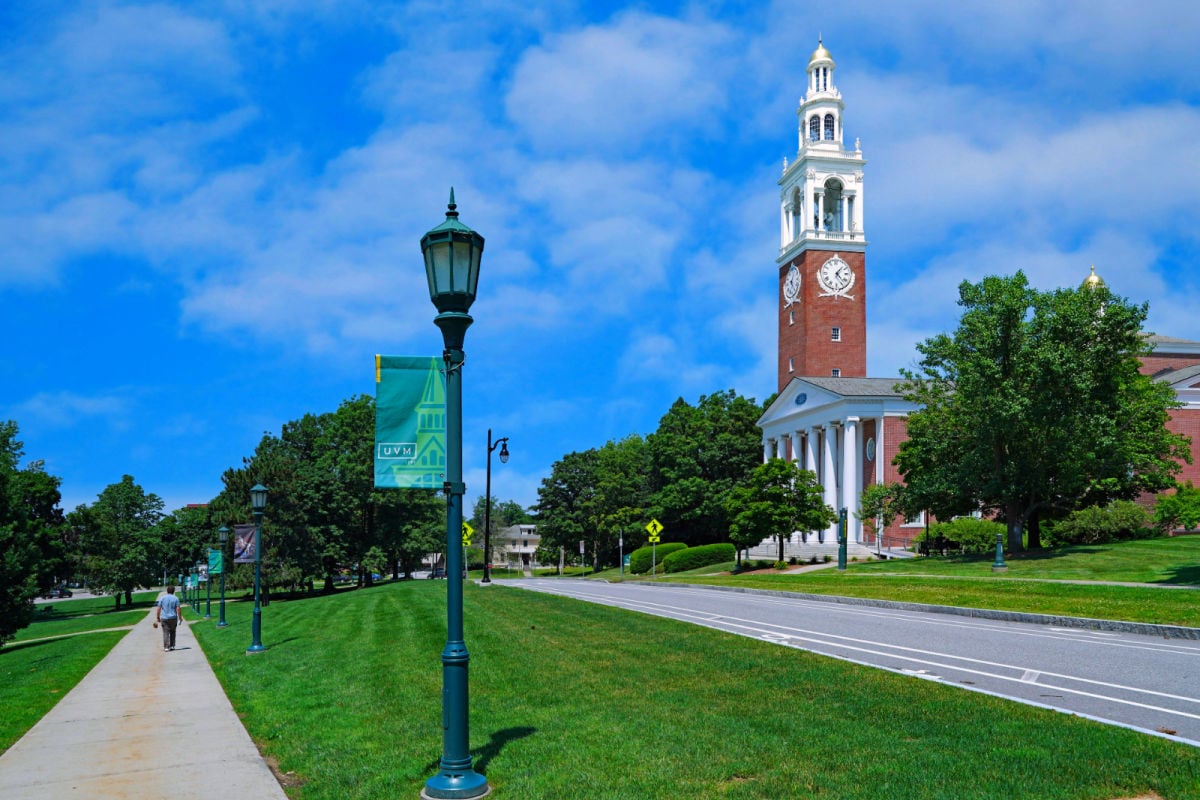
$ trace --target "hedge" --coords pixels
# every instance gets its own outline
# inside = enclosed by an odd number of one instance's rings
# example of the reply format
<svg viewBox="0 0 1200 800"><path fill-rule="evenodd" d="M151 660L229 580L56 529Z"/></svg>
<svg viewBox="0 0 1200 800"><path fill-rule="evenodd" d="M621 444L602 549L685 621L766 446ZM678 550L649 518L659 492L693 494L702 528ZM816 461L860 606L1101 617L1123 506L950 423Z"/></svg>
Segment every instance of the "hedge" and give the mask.
<svg viewBox="0 0 1200 800"><path fill-rule="evenodd" d="M665 557L670 553L687 548L686 544L678 542L656 544L652 555L652 546L648 545L634 550L630 555L630 571L635 574L650 573L652 562L652 557L657 557L657 564L661 565Z"/></svg>
<svg viewBox="0 0 1200 800"><path fill-rule="evenodd" d="M673 551L663 559L663 567L665 572L674 573L686 571L720 563L734 561L736 557L735 546L731 543L716 543Z"/></svg>

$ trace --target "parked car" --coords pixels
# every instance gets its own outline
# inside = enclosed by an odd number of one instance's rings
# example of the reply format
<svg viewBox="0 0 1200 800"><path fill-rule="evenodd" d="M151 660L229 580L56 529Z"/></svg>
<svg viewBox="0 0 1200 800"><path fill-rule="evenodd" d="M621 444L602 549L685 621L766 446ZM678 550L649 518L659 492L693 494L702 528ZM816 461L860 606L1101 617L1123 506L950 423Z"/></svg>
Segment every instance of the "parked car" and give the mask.
<svg viewBox="0 0 1200 800"><path fill-rule="evenodd" d="M433 579L442 579L446 578L446 572L444 568L434 568L429 572L428 578Z"/></svg>
<svg viewBox="0 0 1200 800"><path fill-rule="evenodd" d="M73 593L70 590L63 586L59 586L51 589L43 596L48 599L61 598L71 598Z"/></svg>

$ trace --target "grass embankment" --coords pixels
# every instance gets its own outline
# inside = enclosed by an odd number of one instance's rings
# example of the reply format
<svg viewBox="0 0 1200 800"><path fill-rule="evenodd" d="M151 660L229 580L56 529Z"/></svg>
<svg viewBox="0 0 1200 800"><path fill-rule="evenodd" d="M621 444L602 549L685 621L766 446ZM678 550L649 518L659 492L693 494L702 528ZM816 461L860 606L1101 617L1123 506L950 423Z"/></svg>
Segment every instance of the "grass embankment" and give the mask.
<svg viewBox="0 0 1200 800"><path fill-rule="evenodd" d="M948 557L851 562L844 573L832 568L801 572L763 571L733 575L712 575L701 569L656 579L920 603L1196 627L1200 627L1200 557L1200 537L1181 537L1071 548L1006 556L1007 573L993 573L990 568L995 556ZM1102 581L1156 584L1152 586L1113 586ZM1081 585L1061 581L1085 581ZM611 571L601 577L615 578Z"/></svg>
<svg viewBox="0 0 1200 800"><path fill-rule="evenodd" d="M1200 785L1200 751L1178 743L669 620L517 590L469 586L465 594L468 645L471 651L471 743L476 766L506 798L771 798L820 796L853 800L884 797L1108 800L1156 792L1166 800L1194 798ZM441 654L445 635L445 583L414 580L322 598L273 603L263 611L264 653L248 657L250 605L240 603L228 608L229 629L197 624L192 627L253 738L296 784L287 790L297 800L414 797L436 768L441 749Z"/></svg>
<svg viewBox="0 0 1200 800"><path fill-rule="evenodd" d="M158 593L147 592L134 595L134 609L115 611L113 598L66 599L38 605L32 625L17 632L15 639L0 648L0 753L10 747L88 673L124 635L125 631L104 631L135 624L145 616Z"/></svg>

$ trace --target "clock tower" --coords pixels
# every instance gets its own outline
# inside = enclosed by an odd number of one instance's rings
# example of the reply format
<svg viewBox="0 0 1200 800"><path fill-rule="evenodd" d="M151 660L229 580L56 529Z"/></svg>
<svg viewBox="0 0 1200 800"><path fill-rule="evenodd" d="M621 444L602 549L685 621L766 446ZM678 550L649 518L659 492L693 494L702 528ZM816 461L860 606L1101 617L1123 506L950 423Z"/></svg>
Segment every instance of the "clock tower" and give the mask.
<svg viewBox="0 0 1200 800"><path fill-rule="evenodd" d="M866 377L866 310L865 238L863 226L863 167L866 162L856 139L853 151L843 147L843 101L834 81L835 62L820 40L807 65L808 87L798 107L799 145L795 161L784 160L781 179L781 249L777 260L779 288L778 389L782 389L794 377Z"/></svg>

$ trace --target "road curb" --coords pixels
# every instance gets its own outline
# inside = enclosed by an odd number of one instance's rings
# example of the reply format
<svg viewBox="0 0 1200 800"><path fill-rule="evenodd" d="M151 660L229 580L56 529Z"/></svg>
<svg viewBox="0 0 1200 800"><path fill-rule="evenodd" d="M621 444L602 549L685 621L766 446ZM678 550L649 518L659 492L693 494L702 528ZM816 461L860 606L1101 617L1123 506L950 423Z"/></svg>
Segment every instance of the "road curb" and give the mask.
<svg viewBox="0 0 1200 800"><path fill-rule="evenodd" d="M1173 639L1200 640L1200 628L1029 613L860 598L752 588L703 584L642 582L638 585L665 587L682 587L796 598L839 604L935 613L976 618L1026 623L1077 629L1129 633Z"/></svg>

